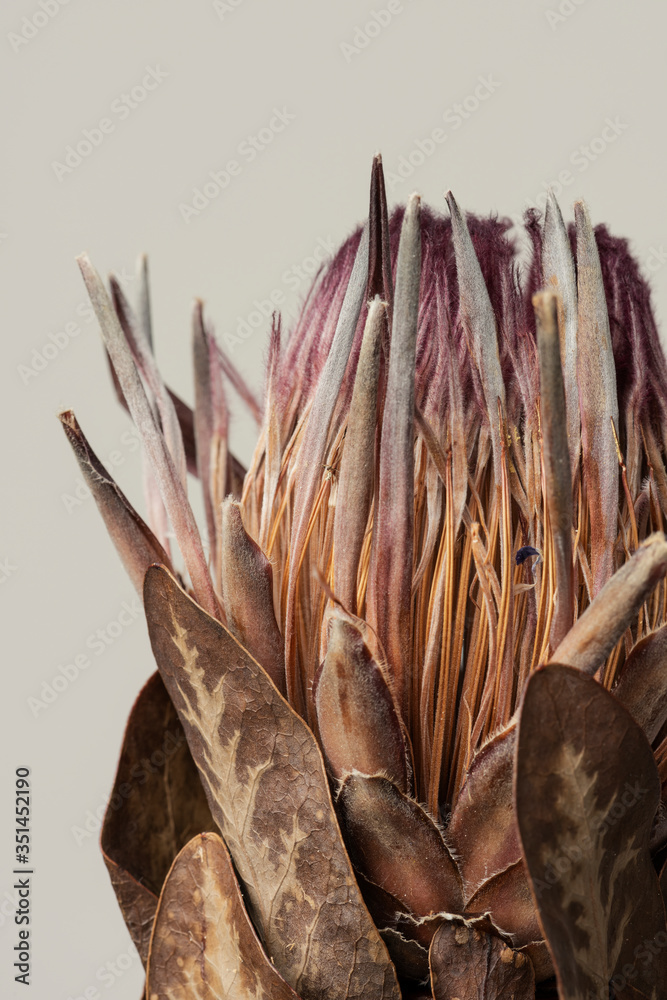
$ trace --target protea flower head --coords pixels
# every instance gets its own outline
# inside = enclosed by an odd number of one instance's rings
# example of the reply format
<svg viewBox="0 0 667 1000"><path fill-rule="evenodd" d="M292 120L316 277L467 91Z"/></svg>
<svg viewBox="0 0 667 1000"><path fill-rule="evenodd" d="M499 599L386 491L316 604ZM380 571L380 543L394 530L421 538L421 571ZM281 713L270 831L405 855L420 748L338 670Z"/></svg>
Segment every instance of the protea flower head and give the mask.
<svg viewBox="0 0 667 1000"><path fill-rule="evenodd" d="M147 969L147 998L395 998L407 996L485 1000L559 995L564 1000L667 997L666 855L667 847L667 546L662 523L667 513L667 371L644 282L625 242L593 224L580 201L569 231L551 194L543 217L527 215L533 257L522 270L505 221L463 216L450 193L447 218L421 206L418 195L388 216L380 157L373 164L369 219L321 270L286 343L277 315L272 325L263 405L258 403L216 341L198 302L193 317L194 409L166 389L154 362L145 264L136 312L112 277L110 296L85 256L79 263L100 324L119 395L143 435L150 528L96 458L70 410L60 417L123 562L142 596L157 667L132 709L102 835L104 855L126 922ZM228 450L227 384L246 399L261 429L247 472ZM200 479L206 510L206 547L188 501L188 471Z"/></svg>

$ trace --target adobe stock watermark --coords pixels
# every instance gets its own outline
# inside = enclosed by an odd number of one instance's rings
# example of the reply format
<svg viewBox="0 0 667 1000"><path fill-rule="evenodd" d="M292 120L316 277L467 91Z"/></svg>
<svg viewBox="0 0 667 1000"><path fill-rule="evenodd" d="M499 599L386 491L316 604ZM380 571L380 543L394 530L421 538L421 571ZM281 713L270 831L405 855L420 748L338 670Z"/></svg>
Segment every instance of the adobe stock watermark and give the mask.
<svg viewBox="0 0 667 1000"><path fill-rule="evenodd" d="M253 300L253 309L245 316L237 316L237 324L233 333L229 332L223 334L222 339L228 351L233 354L240 345L251 337L286 301L286 293L281 287L275 287L263 298ZM281 283L295 293L303 283L311 280L324 262L332 256L336 249L336 245L330 235L326 239L319 237L311 254L281 273Z"/></svg>
<svg viewBox="0 0 667 1000"><path fill-rule="evenodd" d="M128 454L135 453L141 446L141 436L136 427L132 426L121 434L120 442L124 450L113 449L102 463L110 475L119 467L123 465ZM60 498L68 514L79 508L91 497L92 493L83 476L79 475L75 481L75 485L71 493L61 493Z"/></svg>
<svg viewBox="0 0 667 1000"><path fill-rule="evenodd" d="M400 0L388 0L386 6L379 9L373 9L368 20L364 24L355 26L351 41L343 41L339 43L339 48L347 64L351 63L355 57L361 54L405 9L404 3Z"/></svg>
<svg viewBox="0 0 667 1000"><path fill-rule="evenodd" d="M28 385L32 380L40 375L83 331L80 320L90 324L95 318L95 314L89 302L85 301L78 304L75 311L77 319L71 320L47 335L46 339L39 346L31 349L30 357L25 363L17 365L16 370L24 385Z"/></svg>
<svg viewBox="0 0 667 1000"><path fill-rule="evenodd" d="M565 188L573 184L577 175L582 174L606 152L630 126L627 122L622 121L620 116L606 118L599 134L572 150L568 158L568 166L559 171L554 179L542 182L542 189L532 199L527 199L525 203L526 209L536 208L543 212L547 201L547 193L550 188L557 199L561 196ZM522 215L514 214L510 216L515 225L521 227L523 223Z"/></svg>
<svg viewBox="0 0 667 1000"><path fill-rule="evenodd" d="M105 141L108 136L114 133L118 124L126 120L148 97L153 92L160 87L169 74L157 65L145 67L145 72L140 81L129 90L122 93L111 102L110 115L100 118L95 126L82 129L79 139L73 144L66 146L63 160L52 160L51 167L60 183L85 162Z"/></svg>
<svg viewBox="0 0 667 1000"><path fill-rule="evenodd" d="M658 247L651 246L647 255L644 261L644 265L649 272L655 273L661 269L667 261L667 250L661 245Z"/></svg>
<svg viewBox="0 0 667 1000"><path fill-rule="evenodd" d="M385 179L390 188L393 189L414 175L415 171L425 163L449 138L451 134L458 131L501 86L500 81L496 80L491 73L484 76L479 76L475 88L460 101L447 108L442 115L442 119L449 128L448 130L437 125L426 137L415 139L413 148L406 154L399 156L396 168L392 170L385 168Z"/></svg>
<svg viewBox="0 0 667 1000"><path fill-rule="evenodd" d="M563 23L565 23L587 0L562 0L556 8L551 8L545 11L545 17L553 32Z"/></svg>
<svg viewBox="0 0 667 1000"><path fill-rule="evenodd" d="M88 635L84 643L84 649L74 655L69 662L60 665L48 681L43 681L38 693L28 697L26 703L32 714L36 718L58 700L79 678L83 672L93 665L94 659L102 657L106 652L135 621L143 615L142 605L138 597L134 596L131 600L122 602L116 617Z"/></svg>
<svg viewBox="0 0 667 1000"><path fill-rule="evenodd" d="M280 108L274 107L272 115L267 124L256 133L247 136L238 144L236 151L238 158L229 159L222 169L209 172L208 179L200 186L193 189L191 203L179 202L178 209L185 223L189 225L193 218L197 218L219 195L229 187L233 179L241 174L246 166L251 163L272 144L277 135L281 133L296 119L296 115L283 106Z"/></svg>
<svg viewBox="0 0 667 1000"><path fill-rule="evenodd" d="M107 990L113 987L120 978L130 969L140 963L140 957L133 944L126 950L116 955L114 959L106 962L98 967L95 974L95 983L90 984L82 990L77 991L76 995L70 995L66 1000L102 1000L103 995L96 983L100 984Z"/></svg>
<svg viewBox="0 0 667 1000"><path fill-rule="evenodd" d="M212 5L220 20L224 20L225 16L233 12L244 3L244 0L212 0Z"/></svg>
<svg viewBox="0 0 667 1000"><path fill-rule="evenodd" d="M585 852L594 852L599 841L607 831L614 828L645 796L650 790L637 781L633 784L625 783L622 793L617 796L607 811L604 819L593 833L577 839L577 843L563 849L562 854L553 860L546 866L541 878L532 878L536 894L540 897L563 879L583 859Z"/></svg>
<svg viewBox="0 0 667 1000"><path fill-rule="evenodd" d="M27 385L49 367L53 361L57 360L73 341L77 340L81 333L85 333L88 325L95 322L96 317L88 299L79 302L74 311L75 317L48 334L39 345L31 349L30 356L24 363L17 365L16 370L24 385ZM133 272L126 272L125 267L117 274L123 283L136 280L137 275Z"/></svg>
<svg viewBox="0 0 667 1000"><path fill-rule="evenodd" d="M7 36L8 41L15 53L19 52L32 40L60 13L61 8L68 5L71 0L41 0L31 15L23 17L20 27L17 32L9 32Z"/></svg>
<svg viewBox="0 0 667 1000"><path fill-rule="evenodd" d="M598 976L593 973L592 978L598 981L601 990L588 990L583 1000L598 1000L602 994L609 1000L616 1000L638 976L641 968L646 969L651 965L657 955L667 947L667 931L658 931L652 938L643 940L633 951L634 962L626 962L620 970L607 982L601 982Z"/></svg>
<svg viewBox="0 0 667 1000"><path fill-rule="evenodd" d="M12 563L9 557L6 557L0 561L0 585L5 583L18 571L18 567Z"/></svg>
<svg viewBox="0 0 667 1000"><path fill-rule="evenodd" d="M110 798L103 801L94 811L89 809L81 821L81 825L70 826L70 832L78 847L91 838L97 838L107 811L118 812L149 779L151 775L157 774L186 742L186 738L182 728L177 729L166 733L162 742L162 746L153 751L150 757L143 757L132 768L130 773L131 781L121 783ZM131 822L126 829L130 835Z"/></svg>

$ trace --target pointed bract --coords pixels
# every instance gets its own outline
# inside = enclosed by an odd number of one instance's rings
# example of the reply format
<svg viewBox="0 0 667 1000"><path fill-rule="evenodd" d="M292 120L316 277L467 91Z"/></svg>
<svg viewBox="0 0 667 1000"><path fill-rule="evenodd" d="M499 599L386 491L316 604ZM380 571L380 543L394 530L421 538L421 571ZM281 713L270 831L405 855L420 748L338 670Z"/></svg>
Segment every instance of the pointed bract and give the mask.
<svg viewBox="0 0 667 1000"><path fill-rule="evenodd" d="M75 454L82 474L104 520L107 530L138 593L143 597L143 580L149 565L159 563L171 568L170 558L151 530L137 513L90 447L72 411L62 411L59 416L62 426Z"/></svg>

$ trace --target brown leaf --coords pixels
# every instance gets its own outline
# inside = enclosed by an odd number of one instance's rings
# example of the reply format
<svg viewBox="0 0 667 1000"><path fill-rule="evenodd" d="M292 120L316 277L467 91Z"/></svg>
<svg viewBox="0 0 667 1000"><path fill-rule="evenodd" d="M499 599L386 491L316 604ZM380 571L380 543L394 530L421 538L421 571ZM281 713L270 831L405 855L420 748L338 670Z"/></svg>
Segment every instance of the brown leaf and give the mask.
<svg viewBox="0 0 667 1000"><path fill-rule="evenodd" d="M393 895L416 915L422 916L443 911L456 912L461 910L463 901L460 877L457 867L437 826L417 802L405 795L389 780L380 776L371 777L355 774L344 779L337 801L347 836L346 840L354 862L369 880Z"/></svg>
<svg viewBox="0 0 667 1000"><path fill-rule="evenodd" d="M417 941L404 937L402 933L391 927L381 930L381 935L388 949L390 956L400 975L413 980L422 981L427 979L429 973L428 958L428 950Z"/></svg>
<svg viewBox="0 0 667 1000"><path fill-rule="evenodd" d="M259 533L256 540L265 552L268 548L271 531L272 512L280 479L282 460L281 412L278 401L280 397L281 327L280 316L274 316L269 341L266 375L266 398L265 411L266 415L264 465L264 476Z"/></svg>
<svg viewBox="0 0 667 1000"><path fill-rule="evenodd" d="M113 790L108 804L101 835L101 844L107 868L130 933L145 965L155 908L166 875L177 853L197 833L215 828L198 773L188 749L184 731L162 681L156 672L148 681L140 693L129 716Z"/></svg>
<svg viewBox="0 0 667 1000"><path fill-rule="evenodd" d="M624 665L620 679L613 692L616 698L622 703L645 732L649 742L652 744L667 719L667 625L657 631L646 636L634 646Z"/></svg>
<svg viewBox="0 0 667 1000"><path fill-rule="evenodd" d="M395 306L391 322L391 341L380 449L378 490L374 511L373 534L367 603L367 621L376 632L385 651L396 697L404 722L410 725L411 674L411 595L413 560L414 489L414 386L421 264L420 200L418 195L411 195L402 222L397 261Z"/></svg>
<svg viewBox="0 0 667 1000"><path fill-rule="evenodd" d="M245 908L229 855L222 840L215 833L204 833L192 839L179 853L165 881L156 915L147 973L147 996L172 1000L263 1000L298 1000L297 995L282 978L266 956Z"/></svg>
<svg viewBox="0 0 667 1000"><path fill-rule="evenodd" d="M510 937L513 945L518 949L543 937L524 862L520 860L503 871L487 880L467 902L465 910L466 914L475 915L490 913L494 923L503 933Z"/></svg>
<svg viewBox="0 0 667 1000"><path fill-rule="evenodd" d="M228 416L221 371L216 349L204 324L202 301L196 300L192 317L192 343L195 390L194 426L198 472L202 489L206 518L210 557L217 569L218 562L218 507L226 495L227 461L227 430Z"/></svg>
<svg viewBox="0 0 667 1000"><path fill-rule="evenodd" d="M366 904L387 945L392 959L400 975L413 976L415 959L421 956L420 960L425 959L424 977L428 976L428 950L434 934L445 915L441 913L421 917L411 912L405 903L367 879L362 873L358 871L357 878ZM413 942L421 946L423 953L399 945L399 939L403 942ZM387 935L387 931L396 932L392 935Z"/></svg>
<svg viewBox="0 0 667 1000"><path fill-rule="evenodd" d="M494 736L475 756L455 804L447 830L447 838L458 861L468 898L487 880L521 859L521 849L514 812L513 791L513 774L516 739L516 727L513 723L509 728Z"/></svg>
<svg viewBox="0 0 667 1000"><path fill-rule="evenodd" d="M129 933L145 969L148 961L150 940L159 896L130 875L124 867L105 855L104 859L115 895Z"/></svg>
<svg viewBox="0 0 667 1000"><path fill-rule="evenodd" d="M393 287L391 267L389 224L384 175L381 154L374 155L371 178L369 221L369 255L367 288L365 297L370 303L377 295L391 307L393 299Z"/></svg>
<svg viewBox="0 0 667 1000"><path fill-rule="evenodd" d="M339 315L331 347L317 385L299 454L299 475L295 483L294 500L294 520L290 541L289 574L285 623L286 676L289 700L301 713L305 715L306 699L296 661L296 638L297 584L313 506L321 482L330 425L340 392L364 298L368 272L368 224L363 230Z"/></svg>
<svg viewBox="0 0 667 1000"><path fill-rule="evenodd" d="M171 566L169 557L151 530L135 510L91 448L72 411L68 410L60 413L59 418L86 482L91 492L125 568L139 594L143 597L143 579L149 565L156 562Z"/></svg>
<svg viewBox="0 0 667 1000"><path fill-rule="evenodd" d="M249 908L269 956L283 977L306 999L364 994L365 998L398 998L398 985L384 945L361 898L336 822L321 754L309 729L278 692L263 670L224 627L192 601L165 569L153 565L146 575L145 604L152 647L162 675L182 721L194 759L198 765L214 817L222 832L244 887Z"/></svg>
<svg viewBox="0 0 667 1000"><path fill-rule="evenodd" d="M496 484L501 482L501 433L498 417L498 404L505 411L505 388L500 362L495 315L481 269L466 222L452 193L448 191L445 196L450 210L452 225L452 237L456 260L456 268L459 291L459 313L478 371L486 405L493 449Z"/></svg>
<svg viewBox="0 0 667 1000"><path fill-rule="evenodd" d="M580 437L579 392L577 382L577 336L578 314L576 275L569 238L557 200L551 190L547 193L542 246L542 277L546 287L558 292L558 318L560 353L565 391L566 415L566 428L571 471L573 479L579 464Z"/></svg>
<svg viewBox="0 0 667 1000"><path fill-rule="evenodd" d="M559 644L572 626L574 618L574 583L572 549L572 525L573 521L572 482L567 433L566 402L559 339L557 311L558 297L552 292L540 292L532 298L536 317L540 379L541 423L543 446L543 463L549 519L552 535L555 576L556 606L551 626L550 639L553 648Z"/></svg>
<svg viewBox="0 0 667 1000"><path fill-rule="evenodd" d="M661 891L663 896L663 900L667 899L667 861L665 861L661 868L659 876L659 880Z"/></svg>
<svg viewBox="0 0 667 1000"><path fill-rule="evenodd" d="M543 927L557 970L561 1000L608 1000L610 985L619 997L661 998L667 978L667 939L664 908L647 844L660 796L660 784L654 759L644 733L618 701L594 680L569 667L554 664L534 672L527 685L520 714L516 772L516 809L523 849Z"/></svg>
<svg viewBox="0 0 667 1000"><path fill-rule="evenodd" d="M443 922L433 938L429 954L432 987L434 1000L502 1000L533 1000L535 993L535 980L531 962L523 953L515 951L500 938L487 932L478 921L468 921L461 918L450 918Z"/></svg>
<svg viewBox="0 0 667 1000"><path fill-rule="evenodd" d="M353 771L368 775L385 774L405 793L408 789L409 764L405 741L397 708L383 672L373 658L358 628L346 618L336 616L331 619L327 651L317 683L315 701L320 739L333 775L338 779Z"/></svg>
<svg viewBox="0 0 667 1000"><path fill-rule="evenodd" d="M275 617L273 598L273 572L270 562L244 528L239 504L230 497L223 502L221 520L221 572L224 608L228 627L252 656L262 666L281 693L285 692L284 645Z"/></svg>
<svg viewBox="0 0 667 1000"><path fill-rule="evenodd" d="M576 256L578 289L577 379L578 383L581 419L582 460L590 511L591 564L595 597L613 574L613 555L617 532L619 473L613 427L618 429L619 423L616 376L605 293L597 246L588 210L583 201L574 203L577 238L577 252Z"/></svg>
<svg viewBox="0 0 667 1000"><path fill-rule="evenodd" d="M656 532L648 537L625 564L615 573L577 621L552 655L552 662L572 666L587 674L593 675L603 663L639 611L640 607L657 584L667 574L667 540L662 532Z"/></svg>
<svg viewBox="0 0 667 1000"><path fill-rule="evenodd" d="M340 470L334 525L334 592L343 605L353 614L357 614L357 577L373 494L375 467L374 463L377 425L377 401L382 337L388 323L386 303L376 298L370 304L365 325L350 407Z"/></svg>

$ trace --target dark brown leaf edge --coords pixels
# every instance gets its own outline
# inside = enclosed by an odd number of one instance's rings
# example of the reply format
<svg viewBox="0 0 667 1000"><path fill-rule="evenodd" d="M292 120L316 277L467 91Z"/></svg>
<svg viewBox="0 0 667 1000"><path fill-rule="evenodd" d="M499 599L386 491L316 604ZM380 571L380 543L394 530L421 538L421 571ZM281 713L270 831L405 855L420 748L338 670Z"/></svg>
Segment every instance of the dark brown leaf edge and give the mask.
<svg viewBox="0 0 667 1000"><path fill-rule="evenodd" d="M154 673L138 696L128 719L112 794L108 803L101 834L101 847L117 899L133 941L145 967L156 906L165 877L176 855L195 834L216 829L198 774L189 751L183 728L159 674Z"/></svg>
<svg viewBox="0 0 667 1000"><path fill-rule="evenodd" d="M535 672L527 684L520 713L515 778L515 800L522 847L543 930L554 961L561 1000L608 1000L608 996L657 1000L667 994L667 932L663 902L649 850L649 838L660 795L660 784L652 752L644 733L623 706L596 681L573 668L554 663Z"/></svg>

